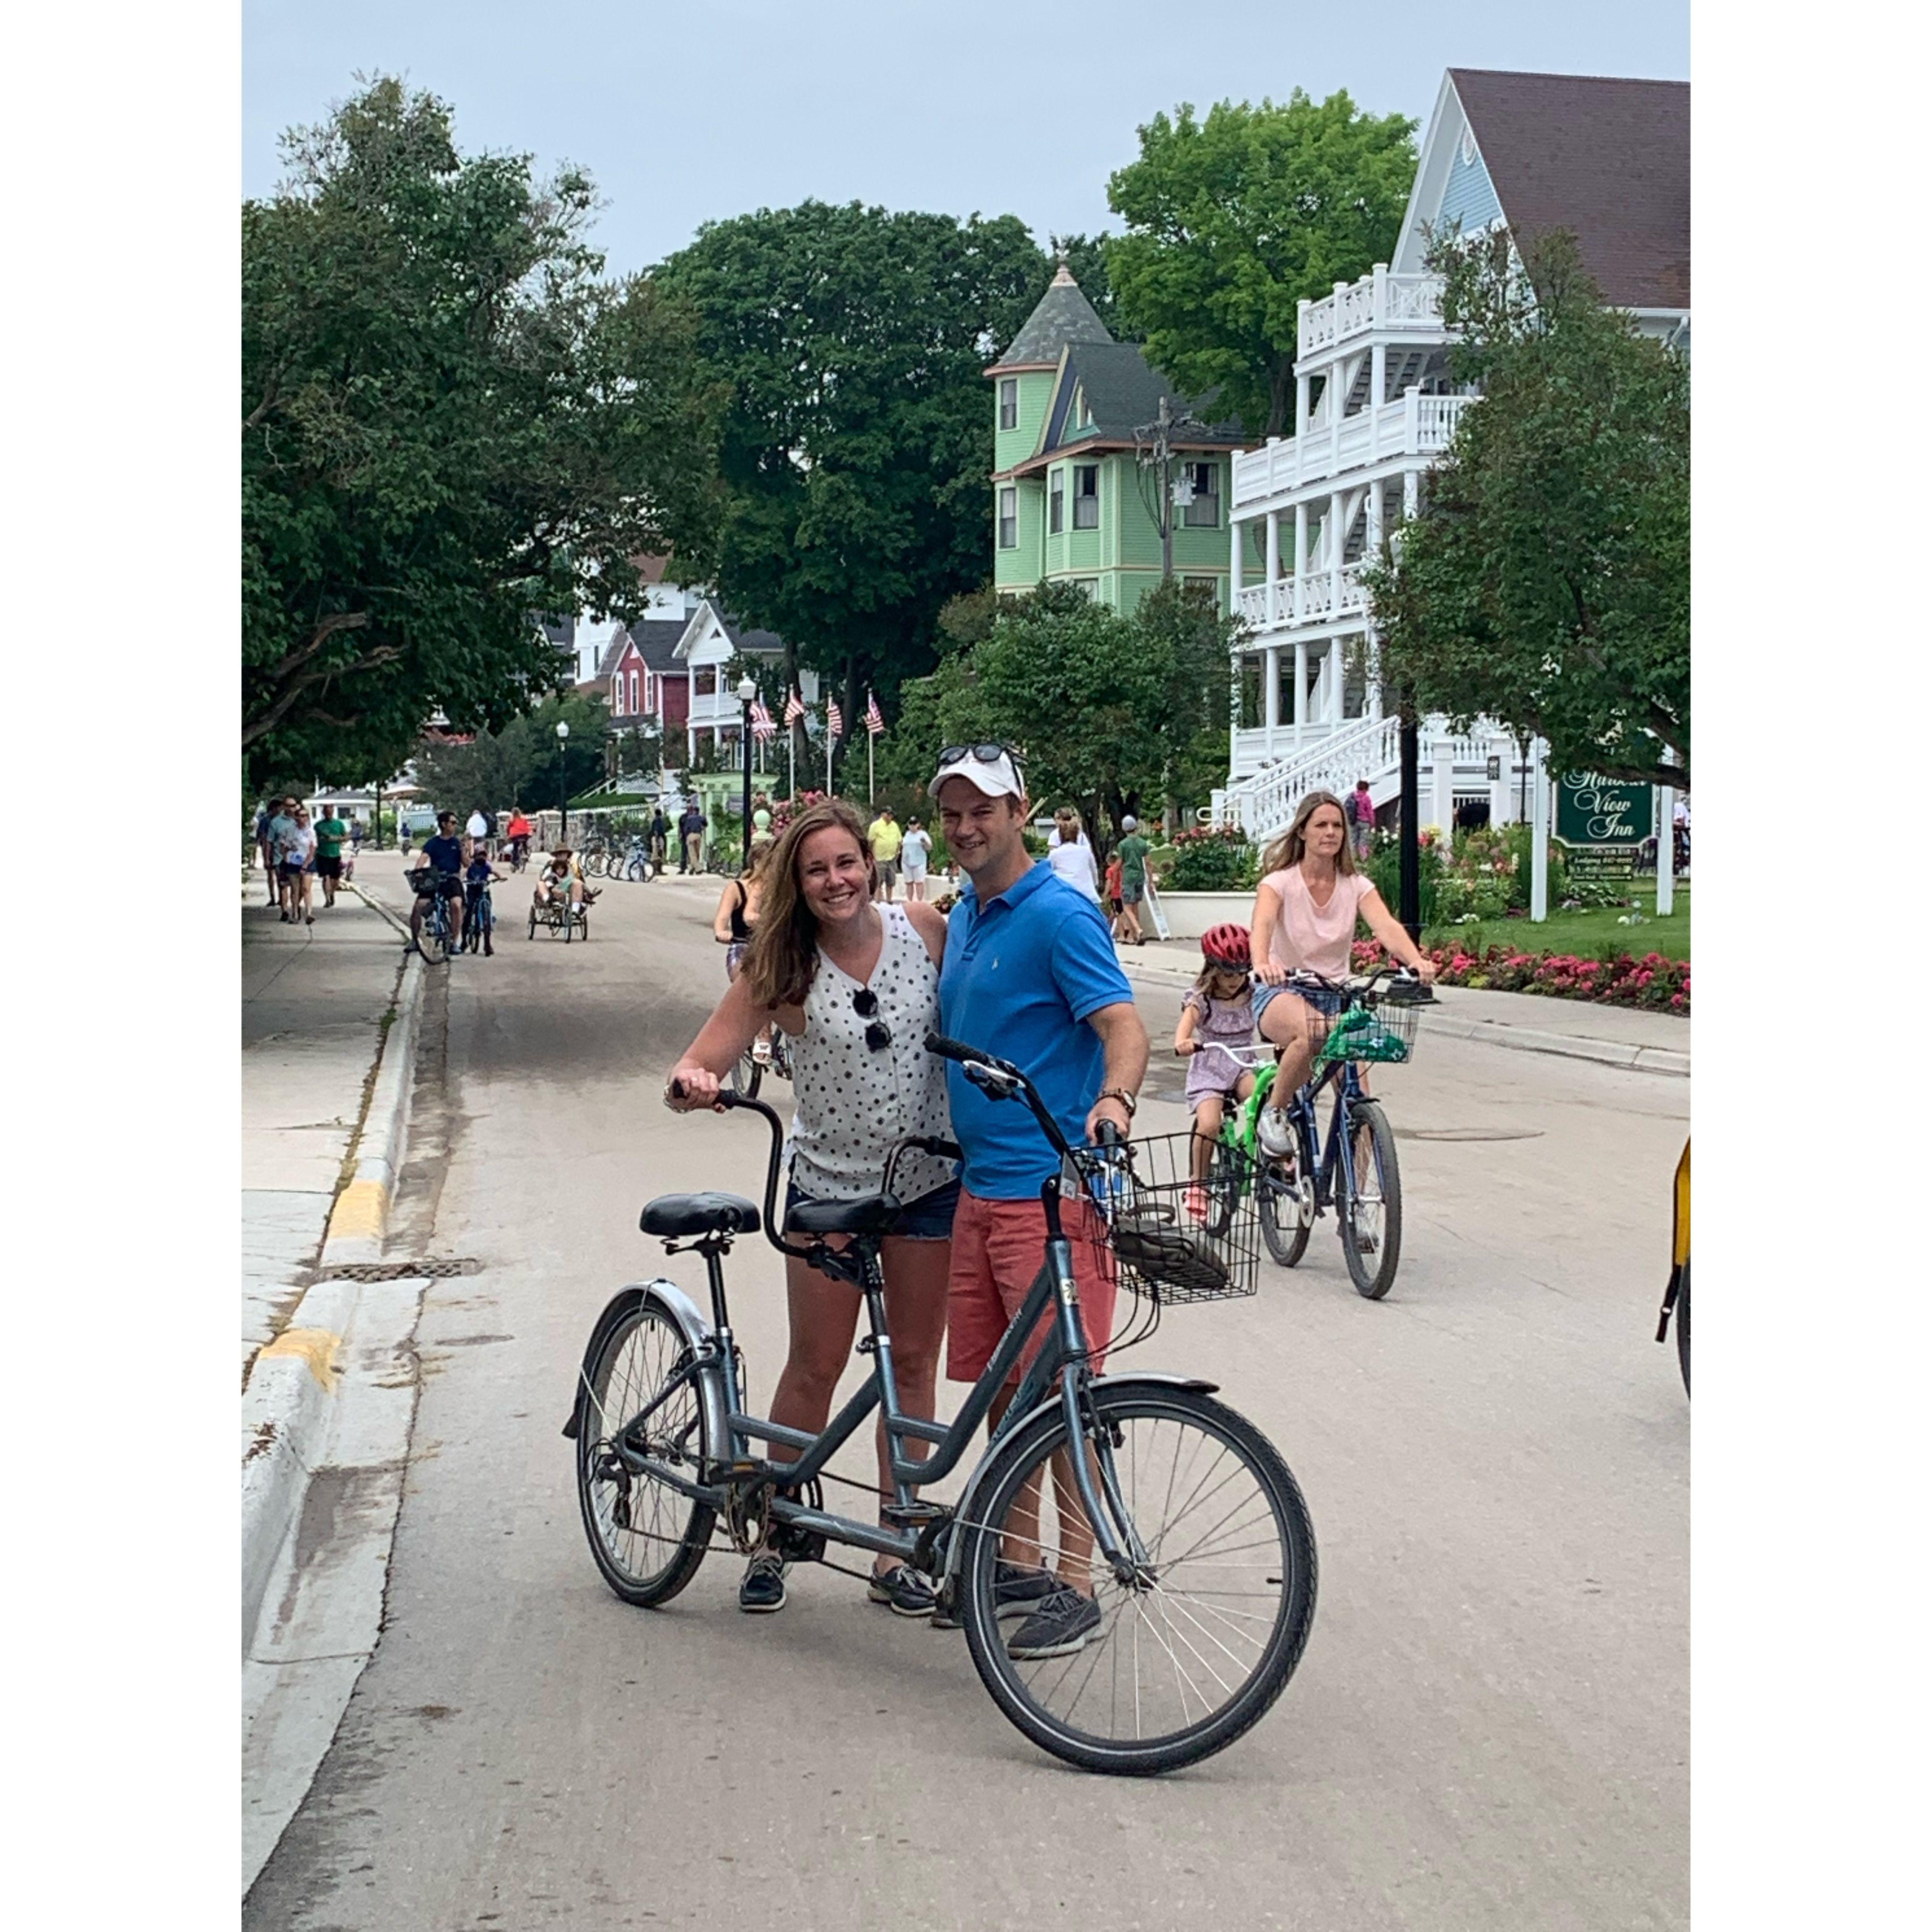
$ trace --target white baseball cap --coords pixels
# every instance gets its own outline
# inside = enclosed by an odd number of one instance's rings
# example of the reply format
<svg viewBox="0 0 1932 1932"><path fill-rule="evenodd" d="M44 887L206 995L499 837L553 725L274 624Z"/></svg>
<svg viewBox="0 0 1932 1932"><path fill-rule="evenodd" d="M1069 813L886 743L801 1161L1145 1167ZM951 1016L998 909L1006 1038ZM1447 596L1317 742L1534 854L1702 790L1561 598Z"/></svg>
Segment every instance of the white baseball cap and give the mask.
<svg viewBox="0 0 1932 1932"><path fill-rule="evenodd" d="M949 747L942 752L940 766L926 790L936 800L941 784L953 777L965 778L988 796L1025 797L1024 782L1010 751L999 745L986 742L968 746Z"/></svg>

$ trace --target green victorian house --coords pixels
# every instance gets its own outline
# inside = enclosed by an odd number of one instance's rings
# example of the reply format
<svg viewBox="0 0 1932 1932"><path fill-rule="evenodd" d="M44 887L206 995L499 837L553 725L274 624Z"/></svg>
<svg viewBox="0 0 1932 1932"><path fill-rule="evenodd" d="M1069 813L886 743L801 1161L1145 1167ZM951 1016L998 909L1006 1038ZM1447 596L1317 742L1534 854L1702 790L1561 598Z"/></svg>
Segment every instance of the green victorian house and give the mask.
<svg viewBox="0 0 1932 1932"><path fill-rule="evenodd" d="M1162 579L1159 466L1148 462L1166 403L1174 574L1185 581L1214 586L1221 610L1228 609L1229 463L1242 436L1238 425L1196 421L1206 408L1174 393L1133 344L1115 341L1063 262L1050 287L999 361L986 372L995 386L994 587L1016 594L1048 581L1071 582L1124 614Z"/></svg>

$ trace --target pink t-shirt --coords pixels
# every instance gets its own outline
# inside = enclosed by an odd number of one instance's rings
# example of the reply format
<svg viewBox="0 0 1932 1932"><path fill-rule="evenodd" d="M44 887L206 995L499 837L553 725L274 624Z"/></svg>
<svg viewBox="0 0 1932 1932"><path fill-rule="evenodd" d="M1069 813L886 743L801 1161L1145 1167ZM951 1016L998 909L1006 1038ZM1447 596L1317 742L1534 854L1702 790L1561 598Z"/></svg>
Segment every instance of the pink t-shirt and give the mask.
<svg viewBox="0 0 1932 1932"><path fill-rule="evenodd" d="M1350 969L1350 952L1361 901L1373 888L1373 883L1364 872L1337 873L1334 892L1324 907L1316 904L1299 866L1268 873L1261 883L1279 895L1281 910L1276 932L1270 939L1270 952L1275 964L1290 968L1301 968L1335 980L1346 976Z"/></svg>

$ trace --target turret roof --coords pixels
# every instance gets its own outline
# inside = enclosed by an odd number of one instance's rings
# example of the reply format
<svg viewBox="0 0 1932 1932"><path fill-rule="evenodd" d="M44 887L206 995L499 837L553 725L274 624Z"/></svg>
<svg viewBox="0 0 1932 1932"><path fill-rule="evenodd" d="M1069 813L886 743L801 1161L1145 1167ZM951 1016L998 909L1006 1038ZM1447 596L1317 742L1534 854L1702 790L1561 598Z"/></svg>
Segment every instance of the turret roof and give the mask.
<svg viewBox="0 0 1932 1932"><path fill-rule="evenodd" d="M1016 368L1056 368L1064 349L1071 344L1111 344L1113 338L1062 260L1050 286L988 375Z"/></svg>

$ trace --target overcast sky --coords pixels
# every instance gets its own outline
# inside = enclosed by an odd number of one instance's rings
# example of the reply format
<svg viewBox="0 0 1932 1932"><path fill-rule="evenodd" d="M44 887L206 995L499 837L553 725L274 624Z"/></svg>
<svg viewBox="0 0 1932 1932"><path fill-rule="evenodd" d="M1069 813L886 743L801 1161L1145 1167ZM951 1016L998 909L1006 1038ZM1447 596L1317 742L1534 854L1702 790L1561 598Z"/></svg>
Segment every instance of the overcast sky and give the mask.
<svg viewBox="0 0 1932 1932"><path fill-rule="evenodd" d="M1285 99L1298 84L1318 98L1344 86L1362 108L1426 120L1448 65L1683 80L1689 74L1688 0L1626 0L1582 8L1543 0L1465 0L1459 8L1390 0L1346 11L1272 0L1110 0L992 8L946 0L244 0L244 190L261 195L280 178L280 132L321 118L361 73L398 72L452 103L461 147L532 152L545 172L566 159L589 168L606 203L597 230L614 272L644 268L684 244L703 221L814 197L966 214L1017 212L1040 236L1116 226L1106 206L1108 173L1136 155L1137 125L1183 100Z"/></svg>

